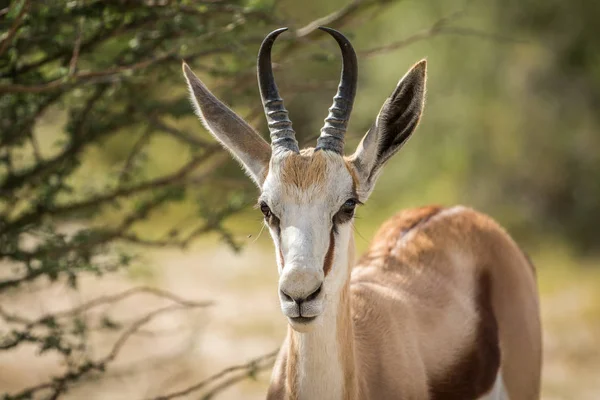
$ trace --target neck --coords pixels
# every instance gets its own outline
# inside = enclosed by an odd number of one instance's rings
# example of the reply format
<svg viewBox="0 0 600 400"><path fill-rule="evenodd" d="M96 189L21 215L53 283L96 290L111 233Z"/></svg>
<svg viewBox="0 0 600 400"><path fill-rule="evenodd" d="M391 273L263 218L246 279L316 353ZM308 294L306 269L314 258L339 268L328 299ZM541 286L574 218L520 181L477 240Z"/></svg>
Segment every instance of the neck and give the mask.
<svg viewBox="0 0 600 400"><path fill-rule="evenodd" d="M312 331L307 333L299 333L288 327L288 355L286 376L287 380L286 384L290 399L337 399L350 400L356 398L357 389L354 352L354 336L351 310L349 284L350 272L354 262L354 240L351 234L348 250L347 260L343 260L343 264L336 267L348 268L341 288L329 301L326 310Z"/></svg>

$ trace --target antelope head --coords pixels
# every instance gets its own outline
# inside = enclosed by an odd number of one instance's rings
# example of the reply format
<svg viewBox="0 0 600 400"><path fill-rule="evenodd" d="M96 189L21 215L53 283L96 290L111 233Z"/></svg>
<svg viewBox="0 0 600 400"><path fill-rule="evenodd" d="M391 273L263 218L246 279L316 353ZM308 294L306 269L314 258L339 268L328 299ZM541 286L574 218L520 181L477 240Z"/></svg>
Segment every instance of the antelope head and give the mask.
<svg viewBox="0 0 600 400"><path fill-rule="evenodd" d="M274 241L279 275L279 297L282 311L293 329L300 332L308 332L329 309L334 309L341 289L348 280L353 251L352 224L356 207L367 200L384 163L406 142L418 124L423 109L426 74L426 61L420 61L402 78L391 95L385 102L374 122L352 155L344 157L344 139L357 87L357 59L354 49L346 37L333 29L320 27L336 40L341 49L343 64L339 87L315 148L299 149L293 128L274 80L271 64L271 51L274 41L286 28L273 31L264 39L258 54L258 82L270 133L270 145L247 123L213 95L185 63L183 69L197 114L210 132L242 165L261 191L257 204Z"/></svg>

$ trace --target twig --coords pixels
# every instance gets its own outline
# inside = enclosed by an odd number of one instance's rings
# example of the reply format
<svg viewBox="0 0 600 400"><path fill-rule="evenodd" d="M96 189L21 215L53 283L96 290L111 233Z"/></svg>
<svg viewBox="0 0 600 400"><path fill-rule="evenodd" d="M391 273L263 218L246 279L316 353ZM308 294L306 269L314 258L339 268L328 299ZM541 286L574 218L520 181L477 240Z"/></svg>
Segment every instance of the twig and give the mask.
<svg viewBox="0 0 600 400"><path fill-rule="evenodd" d="M22 21L25 14L29 8L29 0L24 0L21 9L13 22L12 26L11 26L6 35L0 42L0 56L2 56L8 48L12 39L16 33ZM13 4L17 5L19 1L15 1Z"/></svg>
<svg viewBox="0 0 600 400"><path fill-rule="evenodd" d="M36 161L36 163L42 162L42 158L38 142L37 142L34 131L30 129L27 133L27 135L32 146L33 152L34 157Z"/></svg>
<svg viewBox="0 0 600 400"><path fill-rule="evenodd" d="M435 22L432 26L398 41L386 45L364 50L358 52L359 56L366 58L390 52L410 45L416 42L428 39L440 35L458 35L476 37L498 41L517 43L523 43L524 41L518 39L468 28L452 27L446 26L463 14L462 10L444 17Z"/></svg>
<svg viewBox="0 0 600 400"><path fill-rule="evenodd" d="M68 76L74 76L76 68L81 46L83 33L83 19L80 19L78 25L77 34L71 59L69 65L69 69Z"/></svg>
<svg viewBox="0 0 600 400"><path fill-rule="evenodd" d="M204 396L210 396L226 387L243 379L254 376L259 371L271 367L279 351L278 349L263 356L256 358L245 364L230 367L225 369L220 372L185 389L156 397L149 400L168 400L178 398L198 391L223 378L227 378L227 380L216 387Z"/></svg>
<svg viewBox="0 0 600 400"><path fill-rule="evenodd" d="M150 116L149 119L150 124L159 130L169 134L178 139L184 142L193 146L200 147L205 147L209 146L213 144L213 142L208 142L201 139L191 134L178 129L167 124L158 118L154 116Z"/></svg>
<svg viewBox="0 0 600 400"><path fill-rule="evenodd" d="M108 354L100 360L94 361L89 361L79 366L74 370L67 371L66 373L47 382L25 389L18 393L11 395L12 398L32 398L32 395L42 390L52 389L53 391L49 398L55 398L65 390L70 382L76 381L85 375L94 371L104 371L109 364L116 359L120 351L131 337L143 326L148 323L157 316L164 313L185 308L193 308L197 306L193 305L185 305L175 304L152 311L131 324L119 337Z"/></svg>
<svg viewBox="0 0 600 400"><path fill-rule="evenodd" d="M134 144L119 174L118 185L121 186L128 180L130 171L132 167L134 161L137 156L142 149L148 142L153 132L149 125L142 134Z"/></svg>
<svg viewBox="0 0 600 400"><path fill-rule="evenodd" d="M216 227L211 224L206 224L199 227L182 239L148 239L142 238L132 233L125 233L119 236L119 239L134 244L143 246L160 247L179 247L183 249L187 248L192 240L201 235L207 233L216 228Z"/></svg>
<svg viewBox="0 0 600 400"><path fill-rule="evenodd" d="M39 208L29 213L23 215L3 227L8 231L14 226L21 226L36 220L44 215L51 215L58 216L73 212L80 211L125 197L152 189L156 189L175 184L185 179L190 173L194 171L199 164L206 161L210 158L215 158L215 164L212 166L216 168L220 163L217 156L223 153L215 151L206 155L196 156L186 164L176 171L168 175L127 187L118 188L108 193L100 194L93 196L81 201L76 201L48 208ZM201 176L206 177L214 170L210 168L202 172ZM0 281L0 291L3 287L3 281ZM215 150L220 149L220 146L214 145Z"/></svg>
<svg viewBox="0 0 600 400"><path fill-rule="evenodd" d="M347 24L351 18L355 17L358 12L365 10L375 5L382 5L385 3L390 3L390 0L372 0L368 1L364 0L354 0L344 7L329 14L323 17L319 18L296 30L296 37L300 39L307 38L313 36L325 34L318 29L319 26L327 26L338 29Z"/></svg>
<svg viewBox="0 0 600 400"><path fill-rule="evenodd" d="M170 300L182 306L189 307L206 307L212 305L211 301L198 302L184 299L168 291L156 288L143 286L129 289L115 295L102 296L74 308L52 314L52 316L59 318L81 313L104 304L110 303L114 304L134 295L142 293L154 295L154 296ZM44 319L46 317L42 317L40 320Z"/></svg>
<svg viewBox="0 0 600 400"><path fill-rule="evenodd" d="M165 54L132 64L110 68L102 71L91 71L76 73L69 75L41 84L35 85L12 84L0 85L0 93L41 93L65 87L71 85L75 85L87 80L95 78L112 76L145 68L154 64L173 58L175 54L174 52L169 52Z"/></svg>

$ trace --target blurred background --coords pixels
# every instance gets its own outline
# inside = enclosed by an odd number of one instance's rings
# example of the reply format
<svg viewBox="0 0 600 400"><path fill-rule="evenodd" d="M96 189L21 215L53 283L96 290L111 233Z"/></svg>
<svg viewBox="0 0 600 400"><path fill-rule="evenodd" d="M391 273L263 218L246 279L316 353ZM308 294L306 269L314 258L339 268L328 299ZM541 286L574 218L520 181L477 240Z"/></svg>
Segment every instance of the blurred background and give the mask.
<svg viewBox="0 0 600 400"><path fill-rule="evenodd" d="M358 53L360 78L346 149L351 152L398 81L412 64L425 57L429 63L426 113L414 137L388 165L369 203L359 210L356 225L358 250L363 252L377 227L398 209L429 204L465 204L490 214L508 230L537 266L544 330L543 399L600 399L600 79L600 1L403 0L278 0L114 0L16 0L0 2L0 393L3 399L254 399L264 398L273 358L287 327L279 309L276 287L277 274L271 239L262 229L261 213L253 208L258 192L236 163L214 142L193 114L180 69L185 59L211 90L265 135L266 130L255 77L255 59L261 39L276 27L291 27L275 44L273 59L277 81L301 143L313 145L337 86L341 64L336 43L315 29L319 24L337 28L351 38Z"/></svg>

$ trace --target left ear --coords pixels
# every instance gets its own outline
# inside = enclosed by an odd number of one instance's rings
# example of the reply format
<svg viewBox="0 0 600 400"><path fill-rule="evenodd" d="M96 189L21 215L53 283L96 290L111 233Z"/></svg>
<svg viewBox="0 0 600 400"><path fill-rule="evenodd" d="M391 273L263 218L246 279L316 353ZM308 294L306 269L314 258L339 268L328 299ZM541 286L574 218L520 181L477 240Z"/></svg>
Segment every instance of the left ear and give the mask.
<svg viewBox="0 0 600 400"><path fill-rule="evenodd" d="M195 108L198 115L207 129L235 158L239 160L258 187L262 186L268 171L271 154L271 147L252 127L227 106L214 96L193 72L187 64L183 63L182 67Z"/></svg>
<svg viewBox="0 0 600 400"><path fill-rule="evenodd" d="M384 103L373 125L365 135L350 160L356 171L359 182L358 193L361 201L365 201L373 190L377 178L384 164L398 151L411 135L419 123L424 105L426 81L426 60L422 60L411 68L399 82L393 93Z"/></svg>

